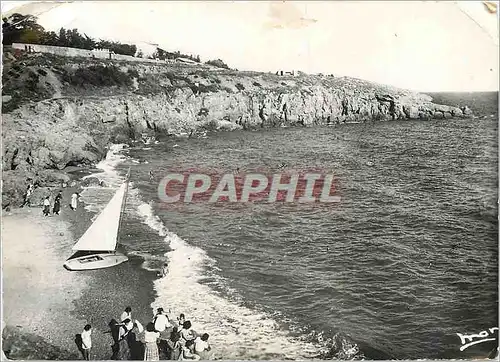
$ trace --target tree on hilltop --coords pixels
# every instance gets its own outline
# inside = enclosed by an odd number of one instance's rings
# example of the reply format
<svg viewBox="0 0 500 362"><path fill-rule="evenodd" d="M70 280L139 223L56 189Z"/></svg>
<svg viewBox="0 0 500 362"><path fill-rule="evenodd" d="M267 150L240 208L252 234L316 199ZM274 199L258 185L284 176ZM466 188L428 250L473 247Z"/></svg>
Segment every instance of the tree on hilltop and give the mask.
<svg viewBox="0 0 500 362"><path fill-rule="evenodd" d="M100 40L98 43L92 38L85 34L80 34L77 29L69 29L61 28L59 32L47 31L37 23L37 17L30 15L24 15L15 13L7 18L3 18L2 30L3 36L2 44L9 45L16 42L20 43L37 44L77 48L91 50L97 47L111 49L114 53L134 56L137 49L135 45L126 44L118 42Z"/></svg>
<svg viewBox="0 0 500 362"><path fill-rule="evenodd" d="M32 15L23 15L18 13L14 13L7 18L3 18L2 30L3 36L2 44L6 45L10 45L14 42L24 42L36 44L40 44L45 31L43 27L37 23L37 18Z"/></svg>

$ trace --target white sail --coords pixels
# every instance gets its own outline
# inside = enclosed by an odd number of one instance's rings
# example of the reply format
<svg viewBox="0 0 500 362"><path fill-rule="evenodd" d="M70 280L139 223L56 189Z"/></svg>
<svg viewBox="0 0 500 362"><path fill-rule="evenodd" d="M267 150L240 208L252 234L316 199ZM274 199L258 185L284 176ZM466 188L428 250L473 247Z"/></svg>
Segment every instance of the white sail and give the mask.
<svg viewBox="0 0 500 362"><path fill-rule="evenodd" d="M73 247L72 250L89 251L114 251L116 247L117 237L124 198L127 188L127 182L124 182L106 206L80 239Z"/></svg>

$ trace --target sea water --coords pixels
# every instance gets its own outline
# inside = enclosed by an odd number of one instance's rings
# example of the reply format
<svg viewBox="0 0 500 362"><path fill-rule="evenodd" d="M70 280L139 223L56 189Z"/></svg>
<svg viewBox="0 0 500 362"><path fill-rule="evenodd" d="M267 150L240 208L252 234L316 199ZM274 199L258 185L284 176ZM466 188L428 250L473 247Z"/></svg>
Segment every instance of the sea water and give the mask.
<svg viewBox="0 0 500 362"><path fill-rule="evenodd" d="M210 333L215 358L235 359L306 358L468 358L467 353L459 350L460 340L456 333L478 332L498 325L497 162L497 121L475 120L409 121L342 125L334 127L276 129L219 133L196 139L169 139L153 145L132 147L114 146L101 166L103 172L99 176L108 186L85 189L82 197L88 208L98 212L110 198L130 166L132 180L120 239L129 254L144 258L143 268L159 271L167 262L168 274L154 282L157 296L152 308L161 306L175 315L184 313L197 331ZM317 168L336 175L336 192L342 201L334 204L257 203L239 204L221 203L162 204L158 197L158 183L172 170L216 170L220 173L247 172L265 169L271 173ZM490 352L492 344L477 345L474 353Z"/></svg>

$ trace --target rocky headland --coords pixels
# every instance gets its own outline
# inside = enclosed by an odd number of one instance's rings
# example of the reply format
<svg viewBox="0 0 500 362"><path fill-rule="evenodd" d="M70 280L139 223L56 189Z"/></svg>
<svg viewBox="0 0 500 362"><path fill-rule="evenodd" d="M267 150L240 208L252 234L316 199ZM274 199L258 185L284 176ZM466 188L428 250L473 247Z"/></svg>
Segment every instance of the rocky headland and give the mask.
<svg viewBox="0 0 500 362"><path fill-rule="evenodd" d="M302 74L298 76L228 70L209 66L172 63L160 64L62 57L46 54L11 53L7 50L4 54L2 109L3 135L3 169L2 208L17 206L22 203L29 178L38 185L40 197L44 188L57 187L71 179L71 171L83 167L91 167L104 157L109 143L125 143L140 139L145 134L156 137L173 136L195 137L202 132L222 130L251 129L266 127L329 125L345 123L400 120L425 120L472 116L468 106L456 107L432 103L431 96L352 78Z"/></svg>

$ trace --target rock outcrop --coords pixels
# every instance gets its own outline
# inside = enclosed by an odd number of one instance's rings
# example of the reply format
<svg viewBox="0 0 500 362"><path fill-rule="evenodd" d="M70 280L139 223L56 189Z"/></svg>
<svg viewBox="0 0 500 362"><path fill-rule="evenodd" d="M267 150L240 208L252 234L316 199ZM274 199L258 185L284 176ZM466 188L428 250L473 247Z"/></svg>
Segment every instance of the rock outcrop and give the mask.
<svg viewBox="0 0 500 362"><path fill-rule="evenodd" d="M306 126L338 123L392 120L410 120L469 116L471 110L434 104L429 96L346 77L339 78L319 76L279 76L261 73L198 69L189 65L167 65L131 64L107 61L78 61L66 59L64 63L56 57L31 57L25 55L6 68L7 82L3 92L12 98L6 103L8 112L3 114L3 134L4 206L9 203L19 204L27 184L26 175L35 176L42 187L65 178L59 175L66 166L93 165L103 157L110 142L125 142L138 138L145 132L161 135L193 135L202 130L227 130L285 126Z"/></svg>

